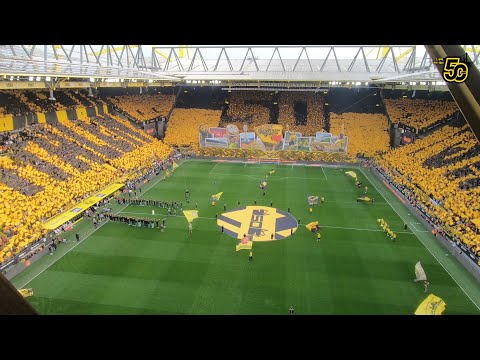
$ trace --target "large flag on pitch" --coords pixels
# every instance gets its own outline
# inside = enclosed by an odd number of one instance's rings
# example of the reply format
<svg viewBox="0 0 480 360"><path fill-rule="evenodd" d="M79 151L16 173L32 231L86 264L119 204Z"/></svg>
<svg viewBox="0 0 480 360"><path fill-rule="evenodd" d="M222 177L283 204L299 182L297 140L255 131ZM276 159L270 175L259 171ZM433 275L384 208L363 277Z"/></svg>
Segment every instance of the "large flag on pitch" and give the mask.
<svg viewBox="0 0 480 360"><path fill-rule="evenodd" d="M219 193L211 195L210 201L216 201L220 200L221 196L222 196L223 192L219 192Z"/></svg>
<svg viewBox="0 0 480 360"><path fill-rule="evenodd" d="M306 225L306 228L310 231L311 231L315 230L318 226L318 221L313 221L315 222L311 222Z"/></svg>
<svg viewBox="0 0 480 360"><path fill-rule="evenodd" d="M426 281L427 279L426 273L425 272L422 266L420 260L415 266L415 271L416 277L415 282L420 281Z"/></svg>
<svg viewBox="0 0 480 360"><path fill-rule="evenodd" d="M245 249L252 249L253 243L252 239L252 235L247 235L249 236L245 236L236 246L236 251L242 250Z"/></svg>
<svg viewBox="0 0 480 360"><path fill-rule="evenodd" d="M357 178L357 174L355 172L351 171L347 171L346 173L345 171L345 174L355 179Z"/></svg>
<svg viewBox="0 0 480 360"><path fill-rule="evenodd" d="M307 196L307 200L309 205L314 205L318 204L319 198L320 197L313 195L309 195L311 196Z"/></svg>
<svg viewBox="0 0 480 360"><path fill-rule="evenodd" d="M189 223L193 221L195 219L199 217L198 212L198 210L184 210L183 212L186 218Z"/></svg>
<svg viewBox="0 0 480 360"><path fill-rule="evenodd" d="M446 303L439 297L433 294L431 294L419 305L414 314L417 315L441 315L444 311L446 307Z"/></svg>

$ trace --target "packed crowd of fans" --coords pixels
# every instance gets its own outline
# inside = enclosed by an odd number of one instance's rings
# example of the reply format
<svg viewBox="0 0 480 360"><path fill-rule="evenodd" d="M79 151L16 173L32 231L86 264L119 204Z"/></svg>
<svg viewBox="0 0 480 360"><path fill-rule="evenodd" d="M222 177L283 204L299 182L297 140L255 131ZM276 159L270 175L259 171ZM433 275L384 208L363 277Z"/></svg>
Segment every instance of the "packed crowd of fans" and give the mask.
<svg viewBox="0 0 480 360"><path fill-rule="evenodd" d="M156 94L152 95L145 94L143 95L127 95L117 96L110 98L110 101L120 109L135 119L141 122L168 115L173 106L175 99L173 95Z"/></svg>
<svg viewBox="0 0 480 360"><path fill-rule="evenodd" d="M315 135L315 133L324 129L325 125L325 115L324 108L325 100L323 96L317 93L307 92L281 92L279 98L278 104L279 108L278 124L283 125L285 131L286 130L300 132L304 135ZM296 115L294 109L294 103L300 101L306 102L307 108L307 121L305 125L300 125L296 124Z"/></svg>
<svg viewBox="0 0 480 360"><path fill-rule="evenodd" d="M357 156L357 154L363 154L366 156L371 156L378 152L383 152L389 150L389 128L387 118L382 114L354 113L344 113L342 114L330 113L330 132L336 135L340 134L343 126L344 133L348 138L348 153L352 156Z"/></svg>
<svg viewBox="0 0 480 360"><path fill-rule="evenodd" d="M0 117L11 115L12 116L16 116L31 112L27 105L20 100L15 94L19 91L11 90L0 91Z"/></svg>
<svg viewBox="0 0 480 360"><path fill-rule="evenodd" d="M250 132L254 127L269 123L270 119L270 110L268 106L273 106L274 98L275 94L264 91L235 91L232 92L228 101L228 108L226 112L227 118L222 121L226 124L233 124L243 131L243 125L247 124Z"/></svg>
<svg viewBox="0 0 480 360"><path fill-rule="evenodd" d="M452 101L437 100L419 99L402 98L398 99L385 99L384 101L390 120L394 123L401 123L416 128L417 130L421 130L442 120L455 113L458 109L456 103Z"/></svg>
<svg viewBox="0 0 480 360"><path fill-rule="evenodd" d="M78 91L68 90L56 90L54 93L55 100L49 100L50 94L48 90L5 90L0 92L0 117L11 115L16 116L31 113L41 113L72 109L79 107L91 107L99 104L101 100L97 98L91 98L84 94Z"/></svg>
<svg viewBox="0 0 480 360"><path fill-rule="evenodd" d="M194 144L198 144L199 140L199 128L202 124L207 127L216 127L219 125L221 114L221 110L191 109L185 109L175 108L169 120L165 138L164 140L166 144L182 146Z"/></svg>
<svg viewBox="0 0 480 360"><path fill-rule="evenodd" d="M124 178L133 170L139 169L167 157L171 151L170 147L137 129L127 121L104 116L93 119L81 119L75 123L65 122L57 125L43 124L32 125L22 132L3 134L1 141L5 150L0 158L0 232L6 235L0 246L0 262L7 260L22 250L30 243L45 235L46 231L41 223L117 179Z"/></svg>
<svg viewBox="0 0 480 360"><path fill-rule="evenodd" d="M429 212L440 225L451 228L453 234L470 248L475 253L480 256L480 235L476 235L472 220L480 217L480 188L478 182L480 175L480 146L467 126L462 127L446 126L410 145L392 150L379 157L377 161L382 168L388 171L388 175L398 184L411 192L413 197Z"/></svg>

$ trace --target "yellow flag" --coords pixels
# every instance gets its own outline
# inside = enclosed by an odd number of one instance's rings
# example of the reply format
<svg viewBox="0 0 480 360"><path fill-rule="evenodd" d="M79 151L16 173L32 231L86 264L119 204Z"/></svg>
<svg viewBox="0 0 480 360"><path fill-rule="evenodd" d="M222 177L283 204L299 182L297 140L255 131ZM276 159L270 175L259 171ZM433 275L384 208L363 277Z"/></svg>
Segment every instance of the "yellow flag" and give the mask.
<svg viewBox="0 0 480 360"><path fill-rule="evenodd" d="M313 229L318 225L318 221L314 221L316 222L312 222L306 225L306 227L309 231L313 231L311 230Z"/></svg>
<svg viewBox="0 0 480 360"><path fill-rule="evenodd" d="M236 245L236 251L242 250L244 249L248 249L246 250L252 249L253 243L253 241L248 241L245 243L241 242Z"/></svg>
<svg viewBox="0 0 480 360"><path fill-rule="evenodd" d="M29 289L20 289L19 291L21 295L25 298L26 297L32 296L33 295L33 291L30 287Z"/></svg>
<svg viewBox="0 0 480 360"><path fill-rule="evenodd" d="M198 212L198 210L184 210L183 212L186 218L189 223L193 221L195 219L199 217Z"/></svg>
<svg viewBox="0 0 480 360"><path fill-rule="evenodd" d="M172 170L174 170L180 166L178 165L177 165L174 161L172 165Z"/></svg>
<svg viewBox="0 0 480 360"><path fill-rule="evenodd" d="M357 174L355 172L351 171L347 171L346 173L345 171L345 174L353 178L357 178Z"/></svg>
<svg viewBox="0 0 480 360"><path fill-rule="evenodd" d="M430 294L418 307L415 312L415 315L441 315L444 311L446 307L446 303L439 297L433 294Z"/></svg>
<svg viewBox="0 0 480 360"><path fill-rule="evenodd" d="M220 200L221 195L222 197L223 192L219 192L219 193L212 195L211 196L210 202L211 201L216 201Z"/></svg>

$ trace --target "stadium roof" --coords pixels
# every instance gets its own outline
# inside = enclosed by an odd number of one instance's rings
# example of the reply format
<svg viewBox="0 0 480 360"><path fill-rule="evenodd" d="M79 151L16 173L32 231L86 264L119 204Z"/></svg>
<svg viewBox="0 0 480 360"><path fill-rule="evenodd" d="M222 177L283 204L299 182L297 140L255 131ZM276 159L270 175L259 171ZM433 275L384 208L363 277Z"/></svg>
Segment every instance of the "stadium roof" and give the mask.
<svg viewBox="0 0 480 360"><path fill-rule="evenodd" d="M330 45L308 46L199 46L108 45L0 45L0 73L5 79L9 76L46 76L63 78L94 79L94 81L104 81L108 79L181 82L188 83L192 81L225 82L231 81L252 82L266 81L299 82L325 82L346 81L380 83L423 82L440 82L442 78L434 66L430 57L422 45L395 46L391 45L370 45L342 46ZM471 45L463 47L473 63L478 67L479 63L480 46Z"/></svg>

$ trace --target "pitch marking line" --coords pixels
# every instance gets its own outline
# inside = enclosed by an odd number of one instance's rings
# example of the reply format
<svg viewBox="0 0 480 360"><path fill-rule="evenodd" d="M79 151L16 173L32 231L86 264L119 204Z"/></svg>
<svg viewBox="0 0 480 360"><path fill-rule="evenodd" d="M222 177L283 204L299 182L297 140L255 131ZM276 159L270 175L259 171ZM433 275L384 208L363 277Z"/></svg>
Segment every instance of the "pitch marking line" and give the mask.
<svg viewBox="0 0 480 360"><path fill-rule="evenodd" d="M325 177L325 180L329 181L328 180L328 179L324 170L324 169L323 165L321 168L323 173Z"/></svg>
<svg viewBox="0 0 480 360"><path fill-rule="evenodd" d="M210 172L209 175L214 175L233 176L237 177L240 176L244 176L249 177L255 180L263 180L266 178L261 177L257 177L253 175L245 174L239 174L221 173L217 172L213 173ZM269 177L267 181L283 180L288 179L299 179L312 180L327 181L327 179L318 178L306 177L289 177L273 178Z"/></svg>
<svg viewBox="0 0 480 360"><path fill-rule="evenodd" d="M219 162L217 162L215 166L209 171L209 174L211 174L214 169L218 166Z"/></svg>
<svg viewBox="0 0 480 360"><path fill-rule="evenodd" d="M479 305L475 302L465 290L445 267L433 253L430 249L420 238L414 231L413 232L418 239L425 247L437 261L444 269L467 296L477 308L479 311L480 309ZM364 173L362 168L360 168L360 169L363 174L369 181L377 190L384 199L385 200L390 204L391 208L395 211L402 221L406 222L403 218L397 211L390 203L383 194L376 186L368 177L365 173ZM419 232L418 229L417 232Z"/></svg>
<svg viewBox="0 0 480 360"><path fill-rule="evenodd" d="M17 289L19 289L23 288L40 275L67 254L77 246L89 237L109 221L106 221L103 223L97 228L92 231L85 237L80 241L76 243L73 247L68 250L56 260L41 271L22 286ZM145 194L158 184L163 178L160 179L156 181L150 188L146 190L146 191L142 193ZM114 215L119 215L122 211L122 210L129 206L129 203L122 208ZM179 165L180 167L183 163Z"/></svg>
<svg viewBox="0 0 480 360"><path fill-rule="evenodd" d="M378 232L384 232L384 230L378 229L355 228L349 227L335 226L323 225L322 223L321 227L328 228L342 229L349 230L365 231ZM125 212L122 211L116 214L122 214L144 215L152 215L151 213L129 212ZM185 218L184 215L167 215L166 219L171 218ZM210 217L203 217L199 216L198 219L216 220L216 218ZM395 233L410 234L414 234L411 232L399 231L395 231ZM161 216L165 216L165 214L158 214ZM302 226L304 225L299 225Z"/></svg>
<svg viewBox="0 0 480 360"><path fill-rule="evenodd" d="M421 225L418 223L411 223L412 226L416 231L426 233L430 232L426 230L420 230L414 225L416 224Z"/></svg>

